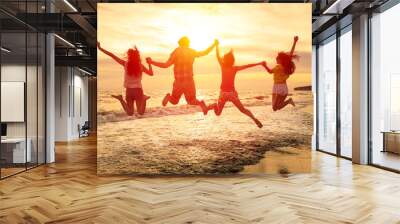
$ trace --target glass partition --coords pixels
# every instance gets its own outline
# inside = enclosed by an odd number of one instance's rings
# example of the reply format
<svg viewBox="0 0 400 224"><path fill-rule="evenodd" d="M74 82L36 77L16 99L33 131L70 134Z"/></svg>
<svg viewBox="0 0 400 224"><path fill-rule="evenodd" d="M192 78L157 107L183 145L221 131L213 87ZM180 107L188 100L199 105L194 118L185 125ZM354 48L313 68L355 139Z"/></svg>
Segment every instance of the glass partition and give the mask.
<svg viewBox="0 0 400 224"><path fill-rule="evenodd" d="M26 91L27 87L26 82L27 74L26 59L27 61L26 32L12 32L6 33L2 32L1 37L2 54L1 61L1 118L2 130L1 148L2 168L1 173L3 177L9 176L22 171L26 170L26 163L31 161L31 152L27 143L26 110Z"/></svg>
<svg viewBox="0 0 400 224"><path fill-rule="evenodd" d="M336 36L333 36L319 45L318 50L318 100L318 149L324 151L331 153L336 153L336 83L336 75L337 77L336 68Z"/></svg>
<svg viewBox="0 0 400 224"><path fill-rule="evenodd" d="M0 179L4 178L37 166L37 165L45 163L45 62L46 55L45 50L45 34L21 22L16 20L10 16L0 12L0 20L7 20L7 24L0 21L0 49L1 53L0 62L0 88L1 92L0 103L1 138L0 151ZM30 1L27 6L27 1L19 1L17 5L15 2L1 2L0 6L5 6L9 8L14 8L20 13L28 12L34 13L43 11L43 1Z"/></svg>

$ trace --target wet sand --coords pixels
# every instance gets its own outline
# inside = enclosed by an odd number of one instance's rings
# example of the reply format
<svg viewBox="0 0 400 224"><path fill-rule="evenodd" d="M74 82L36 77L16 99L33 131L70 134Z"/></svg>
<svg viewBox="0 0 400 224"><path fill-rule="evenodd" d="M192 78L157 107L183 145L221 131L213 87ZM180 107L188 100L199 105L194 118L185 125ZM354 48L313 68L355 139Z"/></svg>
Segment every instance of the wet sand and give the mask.
<svg viewBox="0 0 400 224"><path fill-rule="evenodd" d="M211 113L205 117L196 107L186 106L171 106L163 109L169 110L168 116L162 113L149 113L141 118L136 117L126 118L119 116L111 120L100 116L101 121L98 128L98 175L104 175L125 174L130 175L144 174L148 175L169 174L213 174L279 172L282 166L289 172L308 172L307 158L309 158L308 165L311 161L311 156L307 157L307 152L310 148L312 129L312 97L310 92L297 92L293 99L298 103L296 107L289 106L281 111L273 112L269 104L269 96L262 97L255 102L247 106L264 125L262 129L257 128L250 118L242 114L228 103L220 118ZM293 166L294 162L281 163L283 156L290 156L288 161L295 161L300 158L304 159L301 166ZM255 168L255 164L272 164L274 160L276 165L272 165L267 169ZM182 111L182 107L185 107L185 113L177 113ZM265 155L269 159L264 159Z"/></svg>
<svg viewBox="0 0 400 224"><path fill-rule="evenodd" d="M293 173L306 173L311 172L311 154L310 147L308 144L307 146L289 147L284 147L273 149L264 153L264 158L260 160L257 164L245 166L243 170L239 173L245 174L264 173L270 174L274 174L278 173L283 175L287 175Z"/></svg>

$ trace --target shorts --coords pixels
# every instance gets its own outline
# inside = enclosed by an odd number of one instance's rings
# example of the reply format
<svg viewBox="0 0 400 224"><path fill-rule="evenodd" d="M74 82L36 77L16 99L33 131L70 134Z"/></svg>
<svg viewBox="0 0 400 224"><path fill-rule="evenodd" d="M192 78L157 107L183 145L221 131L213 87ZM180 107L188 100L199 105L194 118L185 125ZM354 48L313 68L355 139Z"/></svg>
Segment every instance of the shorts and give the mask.
<svg viewBox="0 0 400 224"><path fill-rule="evenodd" d="M239 94L235 91L231 91L227 92L223 91L220 91L219 100L220 101L235 101L239 100L238 95Z"/></svg>
<svg viewBox="0 0 400 224"><path fill-rule="evenodd" d="M143 90L142 88L126 88L126 93L125 97L127 102L130 101L139 100L143 99L144 95Z"/></svg>
<svg viewBox="0 0 400 224"><path fill-rule="evenodd" d="M288 88L286 83L283 83L279 84L275 84L273 85L273 89L272 93L274 94L283 95L288 95Z"/></svg>
<svg viewBox="0 0 400 224"><path fill-rule="evenodd" d="M173 84L173 87L171 97L172 97L174 101L179 101L180 97L181 99L182 94L184 95L187 102L188 103L197 102L196 95L196 91L195 84L193 79L186 79L184 80L175 80Z"/></svg>

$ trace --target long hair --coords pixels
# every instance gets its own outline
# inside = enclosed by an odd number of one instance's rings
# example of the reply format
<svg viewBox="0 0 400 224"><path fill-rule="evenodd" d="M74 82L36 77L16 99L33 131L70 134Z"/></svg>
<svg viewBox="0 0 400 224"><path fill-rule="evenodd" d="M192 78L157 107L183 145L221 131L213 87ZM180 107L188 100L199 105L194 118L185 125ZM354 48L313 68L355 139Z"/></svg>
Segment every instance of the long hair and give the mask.
<svg viewBox="0 0 400 224"><path fill-rule="evenodd" d="M136 46L135 47L133 50L132 48L128 49L127 54L127 58L128 58L126 67L127 73L130 76L140 76L142 73L141 62L140 53Z"/></svg>
<svg viewBox="0 0 400 224"><path fill-rule="evenodd" d="M292 55L292 57L289 53L283 52L279 52L277 57L276 58L277 62L283 66L285 74L289 75L293 74L296 68L296 66L294 62L293 63L293 59L297 59L299 58L298 55Z"/></svg>
<svg viewBox="0 0 400 224"><path fill-rule="evenodd" d="M227 66L233 66L235 62L235 58L233 52L233 50L230 50L229 52L224 55L222 60L224 65Z"/></svg>

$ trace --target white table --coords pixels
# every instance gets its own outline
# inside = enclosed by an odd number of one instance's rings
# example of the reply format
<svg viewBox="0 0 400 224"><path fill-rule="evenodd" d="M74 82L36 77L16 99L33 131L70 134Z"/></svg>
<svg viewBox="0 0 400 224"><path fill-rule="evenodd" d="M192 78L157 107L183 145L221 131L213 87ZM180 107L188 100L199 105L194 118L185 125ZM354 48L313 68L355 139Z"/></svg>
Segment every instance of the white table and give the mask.
<svg viewBox="0 0 400 224"><path fill-rule="evenodd" d="M32 142L30 138L29 139L28 137L25 143L25 138L4 138L6 139L1 139L1 141L2 147L6 146L7 147L11 145L13 146L13 158L12 162L15 163L22 163L31 162L31 146ZM25 150L25 145L27 141L27 143L26 152Z"/></svg>

